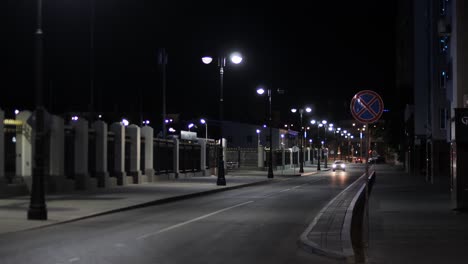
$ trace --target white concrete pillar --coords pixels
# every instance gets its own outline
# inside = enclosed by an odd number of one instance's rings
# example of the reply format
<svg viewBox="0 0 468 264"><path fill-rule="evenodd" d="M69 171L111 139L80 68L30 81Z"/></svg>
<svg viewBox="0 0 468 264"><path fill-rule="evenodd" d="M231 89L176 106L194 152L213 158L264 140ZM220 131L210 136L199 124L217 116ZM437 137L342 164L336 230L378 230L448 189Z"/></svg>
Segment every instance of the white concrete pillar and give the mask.
<svg viewBox="0 0 468 264"><path fill-rule="evenodd" d="M83 118L78 118L80 119L72 121L71 126L74 131L74 171L75 189L80 190L91 190L97 188L97 182L95 178L91 178L88 169L88 142L89 138L88 125L88 121Z"/></svg>
<svg viewBox="0 0 468 264"><path fill-rule="evenodd" d="M293 152L291 148L290 151L290 155L289 153L290 157L290 166L288 167L293 168L295 166L293 162Z"/></svg>
<svg viewBox="0 0 468 264"><path fill-rule="evenodd" d="M4 134L4 112L1 108L0 111L0 196L2 193L2 189L6 186L5 163L5 146L4 141L5 143Z"/></svg>
<svg viewBox="0 0 468 264"><path fill-rule="evenodd" d="M50 115L49 142L49 157L48 161L49 165L49 170L47 173L46 183L48 192L64 192L74 190L74 181L70 179L66 178L65 171L65 136L64 129L65 131L64 119L58 116Z"/></svg>
<svg viewBox="0 0 468 264"><path fill-rule="evenodd" d="M154 137L154 130L152 127L148 126L143 126L141 129L141 134L145 141L144 150L145 155L144 156L144 173L146 176L149 182L153 182L155 179L155 173L153 161L153 153L154 143L153 145Z"/></svg>
<svg viewBox="0 0 468 264"><path fill-rule="evenodd" d="M197 138L198 142L200 145L200 166L202 175L205 176L207 175L207 168L206 149L207 143L206 139L202 138Z"/></svg>
<svg viewBox="0 0 468 264"><path fill-rule="evenodd" d="M95 149L89 151L95 151L95 165L96 167L95 176L97 180L97 185L99 188L112 187L117 186L117 180L113 177L111 178L109 173L108 164L107 150L108 146L108 127L106 123L102 120L98 120L93 123L93 128L95 132Z"/></svg>
<svg viewBox="0 0 468 264"><path fill-rule="evenodd" d="M257 165L258 163L258 168L263 168L264 166L264 150L262 146L260 144L257 148L258 160Z"/></svg>
<svg viewBox="0 0 468 264"><path fill-rule="evenodd" d="M285 149L286 148L282 147L282 169L285 169L285 159L286 161L285 156Z"/></svg>
<svg viewBox="0 0 468 264"><path fill-rule="evenodd" d="M141 145L140 128L136 125L133 124L126 127L125 133L129 136L130 140L130 162L129 173L133 178L133 183L135 184L142 183L142 173L140 168L141 152L140 154L141 149Z"/></svg>
<svg viewBox="0 0 468 264"><path fill-rule="evenodd" d="M173 139L174 144L173 147L174 147L173 154L173 170L175 178L178 178L179 174L179 154L180 156L179 149L179 140L176 138Z"/></svg>
<svg viewBox="0 0 468 264"><path fill-rule="evenodd" d="M114 168L110 168L111 176L115 176L117 179L117 185L127 185L127 176L125 170L125 128L120 122L116 122L110 125L110 129L114 134Z"/></svg>
<svg viewBox="0 0 468 264"><path fill-rule="evenodd" d="M31 127L28 122L32 114L30 111L22 111L16 115L16 120L22 121L21 132L16 133L16 175L23 178L30 192L32 183L32 167L33 163L32 150L32 135L33 131Z"/></svg>

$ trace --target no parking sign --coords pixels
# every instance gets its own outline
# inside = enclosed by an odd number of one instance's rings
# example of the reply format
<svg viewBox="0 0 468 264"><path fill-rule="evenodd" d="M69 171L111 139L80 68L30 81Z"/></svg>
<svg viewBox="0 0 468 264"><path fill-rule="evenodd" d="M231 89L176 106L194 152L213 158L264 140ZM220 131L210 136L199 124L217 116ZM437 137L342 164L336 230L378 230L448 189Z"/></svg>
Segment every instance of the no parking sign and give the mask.
<svg viewBox="0 0 468 264"><path fill-rule="evenodd" d="M359 92L352 98L350 106L353 117L358 121L365 124L375 123L381 116L383 112L384 108L383 100L376 92L369 90L364 90Z"/></svg>

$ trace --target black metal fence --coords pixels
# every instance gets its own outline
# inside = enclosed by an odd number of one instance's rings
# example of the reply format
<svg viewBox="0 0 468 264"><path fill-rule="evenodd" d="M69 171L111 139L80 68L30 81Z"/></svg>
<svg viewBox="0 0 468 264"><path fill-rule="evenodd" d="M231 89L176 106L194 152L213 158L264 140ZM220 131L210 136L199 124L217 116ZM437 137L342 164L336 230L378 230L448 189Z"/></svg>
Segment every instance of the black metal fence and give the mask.
<svg viewBox="0 0 468 264"><path fill-rule="evenodd" d="M174 171L173 169L174 143L172 140L168 140L157 138L153 138L153 163L154 169L156 174L160 174L169 173Z"/></svg>
<svg viewBox="0 0 468 264"><path fill-rule="evenodd" d="M111 177L115 177L115 134L112 132L108 132L107 139L107 166L109 173L109 174Z"/></svg>
<svg viewBox="0 0 468 264"><path fill-rule="evenodd" d="M201 149L200 145L192 143L184 142L180 142L179 145L179 170L182 172L193 172L200 171L200 165Z"/></svg>
<svg viewBox="0 0 468 264"><path fill-rule="evenodd" d="M65 173L66 177L70 179L74 179L75 175L75 131L74 129L70 127L66 127L64 132L65 142L65 157L64 161L65 169Z"/></svg>

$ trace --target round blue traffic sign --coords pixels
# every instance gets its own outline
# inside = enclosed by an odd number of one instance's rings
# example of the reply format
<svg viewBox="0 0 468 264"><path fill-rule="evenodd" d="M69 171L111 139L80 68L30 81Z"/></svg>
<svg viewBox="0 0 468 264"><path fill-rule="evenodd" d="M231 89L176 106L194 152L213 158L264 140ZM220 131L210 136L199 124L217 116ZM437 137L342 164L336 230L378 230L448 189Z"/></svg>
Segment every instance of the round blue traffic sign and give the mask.
<svg viewBox="0 0 468 264"><path fill-rule="evenodd" d="M379 95L375 92L370 90L364 90L359 92L352 98L350 108L351 108L351 112L354 118L359 122L367 124L376 122L381 116L383 112L384 108L383 101Z"/></svg>

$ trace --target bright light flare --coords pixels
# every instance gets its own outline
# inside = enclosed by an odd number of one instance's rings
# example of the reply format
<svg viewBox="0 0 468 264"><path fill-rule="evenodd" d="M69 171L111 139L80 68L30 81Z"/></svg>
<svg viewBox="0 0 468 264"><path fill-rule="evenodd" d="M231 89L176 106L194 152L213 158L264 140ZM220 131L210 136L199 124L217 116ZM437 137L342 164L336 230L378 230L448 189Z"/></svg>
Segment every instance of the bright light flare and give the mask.
<svg viewBox="0 0 468 264"><path fill-rule="evenodd" d="M231 53L230 60L235 64L239 64L241 63L243 59L240 53L236 52L232 54Z"/></svg>
<svg viewBox="0 0 468 264"><path fill-rule="evenodd" d="M208 56L204 56L206 57L202 57L202 62L205 64L210 64L213 60L213 58Z"/></svg>

